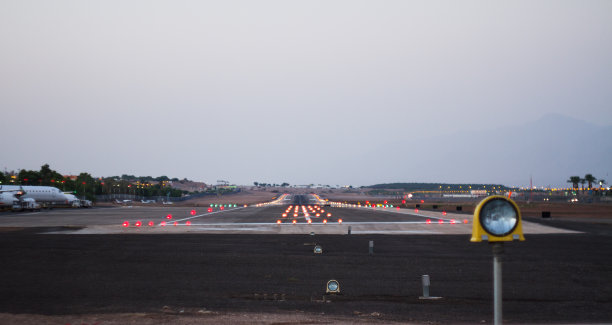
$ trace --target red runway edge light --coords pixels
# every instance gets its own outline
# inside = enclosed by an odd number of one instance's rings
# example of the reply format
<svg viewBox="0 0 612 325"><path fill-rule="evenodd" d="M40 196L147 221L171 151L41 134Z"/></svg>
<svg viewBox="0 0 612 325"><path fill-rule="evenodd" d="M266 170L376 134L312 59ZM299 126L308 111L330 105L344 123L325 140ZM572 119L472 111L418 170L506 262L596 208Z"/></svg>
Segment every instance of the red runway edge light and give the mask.
<svg viewBox="0 0 612 325"><path fill-rule="evenodd" d="M122 226L125 227L129 227L130 223L128 221L124 221L126 222L123 222Z"/></svg>

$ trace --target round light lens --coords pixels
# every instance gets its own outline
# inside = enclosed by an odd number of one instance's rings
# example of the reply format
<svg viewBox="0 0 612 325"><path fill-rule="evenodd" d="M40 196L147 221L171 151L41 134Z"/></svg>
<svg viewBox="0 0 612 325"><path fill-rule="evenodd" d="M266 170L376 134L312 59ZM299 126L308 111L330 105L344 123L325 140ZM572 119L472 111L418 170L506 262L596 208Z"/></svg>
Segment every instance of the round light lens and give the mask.
<svg viewBox="0 0 612 325"><path fill-rule="evenodd" d="M499 198L493 199L487 202L482 206L479 217L480 223L483 229L490 234L496 236L505 236L511 233L516 227L518 223L518 212L512 203L506 200Z"/></svg>
<svg viewBox="0 0 612 325"><path fill-rule="evenodd" d="M334 280L329 280L327 284L327 293L335 293L339 292L339 285L338 281Z"/></svg>

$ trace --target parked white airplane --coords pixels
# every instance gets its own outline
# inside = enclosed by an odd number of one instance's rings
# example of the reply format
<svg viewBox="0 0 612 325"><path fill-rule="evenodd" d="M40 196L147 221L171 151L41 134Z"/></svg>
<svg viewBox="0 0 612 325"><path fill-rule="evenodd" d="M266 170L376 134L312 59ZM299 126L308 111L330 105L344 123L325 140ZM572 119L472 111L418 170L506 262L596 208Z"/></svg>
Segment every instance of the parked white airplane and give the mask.
<svg viewBox="0 0 612 325"><path fill-rule="evenodd" d="M34 186L6 185L0 186L0 191L7 194L11 195L18 200L29 198L33 199L37 202L41 203L62 204L69 204L69 198L57 188L49 186ZM22 195L18 195L19 191L23 193Z"/></svg>

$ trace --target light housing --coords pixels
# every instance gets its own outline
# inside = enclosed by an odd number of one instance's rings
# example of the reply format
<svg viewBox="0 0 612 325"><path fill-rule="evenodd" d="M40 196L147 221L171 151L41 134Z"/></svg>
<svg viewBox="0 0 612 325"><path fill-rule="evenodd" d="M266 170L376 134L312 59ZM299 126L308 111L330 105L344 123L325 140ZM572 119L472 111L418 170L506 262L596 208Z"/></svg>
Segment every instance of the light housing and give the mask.
<svg viewBox="0 0 612 325"><path fill-rule="evenodd" d="M326 289L326 293L329 294L335 294L340 293L340 286L338 281L333 279L327 282Z"/></svg>
<svg viewBox="0 0 612 325"><path fill-rule="evenodd" d="M490 196L481 201L475 209L473 221L473 228L471 242L480 242L484 240L491 242L520 240L521 241L525 240L523 235L520 210L514 201L504 196Z"/></svg>

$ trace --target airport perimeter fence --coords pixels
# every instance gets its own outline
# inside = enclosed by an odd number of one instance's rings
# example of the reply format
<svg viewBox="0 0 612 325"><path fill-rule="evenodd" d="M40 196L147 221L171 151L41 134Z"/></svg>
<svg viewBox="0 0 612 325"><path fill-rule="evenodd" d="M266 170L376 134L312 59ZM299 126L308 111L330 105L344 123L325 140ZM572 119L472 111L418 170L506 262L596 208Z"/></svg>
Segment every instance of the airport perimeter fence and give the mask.
<svg viewBox="0 0 612 325"><path fill-rule="evenodd" d="M213 196L238 194L240 190L236 191L219 193L212 193L208 192L200 193L196 193L179 197L157 196L145 196L126 194L96 195L96 202L112 202L116 200L122 201L125 200L137 201L144 200L151 200L159 203L164 202L181 202L192 199Z"/></svg>

